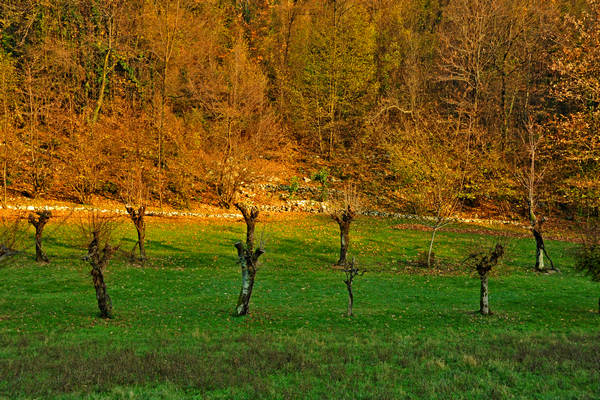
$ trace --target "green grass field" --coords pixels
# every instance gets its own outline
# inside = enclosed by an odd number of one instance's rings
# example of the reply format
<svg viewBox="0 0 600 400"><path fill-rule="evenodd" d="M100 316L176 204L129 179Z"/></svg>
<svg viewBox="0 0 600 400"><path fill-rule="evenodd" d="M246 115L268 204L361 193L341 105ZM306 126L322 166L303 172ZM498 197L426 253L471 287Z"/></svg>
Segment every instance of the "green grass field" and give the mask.
<svg viewBox="0 0 600 400"><path fill-rule="evenodd" d="M219 399L294 398L335 399L474 398L600 399L600 319L597 308L600 286L573 271L572 244L551 241L546 245L562 273L544 276L533 272L534 240L510 239L506 258L490 278L490 303L493 316L478 316L479 282L473 273L459 269L420 272L406 266L427 245L428 233L391 229L398 221L362 218L352 226L352 253L368 272L355 280L355 317L345 317L347 297L341 272L330 268L338 253L337 227L329 218L312 216L260 222L257 233L264 231L267 253L263 256L251 303L251 315L240 318L232 317L241 281L233 243L243 237L244 223L237 221L184 222L148 219L147 249L150 261L146 268L129 264L124 255L114 259L105 275L115 312L114 320L100 320L88 265L79 259L85 252L74 225L47 228L46 250L52 261L48 266L34 263L32 248L0 266L0 397L12 398ZM473 247L491 246L495 237L441 232L436 243L436 256L457 265ZM135 230L126 222L116 236L125 249L134 245Z"/></svg>

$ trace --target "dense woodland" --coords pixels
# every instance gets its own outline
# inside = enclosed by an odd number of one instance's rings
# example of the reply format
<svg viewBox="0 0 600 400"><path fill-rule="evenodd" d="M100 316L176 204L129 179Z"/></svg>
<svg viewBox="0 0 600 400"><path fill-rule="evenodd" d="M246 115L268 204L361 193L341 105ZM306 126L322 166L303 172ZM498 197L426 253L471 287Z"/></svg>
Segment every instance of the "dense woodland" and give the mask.
<svg viewBox="0 0 600 400"><path fill-rule="evenodd" d="M268 165L305 165L305 172L326 166L340 181L352 181L398 210L432 212L441 217L461 207L503 207L533 215L534 211L572 216L584 208L597 210L600 194L600 1L586 0L117 0L4 0L0 6L0 153L4 202L13 195L71 200L87 204L95 195L130 202L186 207L193 201L214 201L227 206L240 186L260 181L272 173Z"/></svg>

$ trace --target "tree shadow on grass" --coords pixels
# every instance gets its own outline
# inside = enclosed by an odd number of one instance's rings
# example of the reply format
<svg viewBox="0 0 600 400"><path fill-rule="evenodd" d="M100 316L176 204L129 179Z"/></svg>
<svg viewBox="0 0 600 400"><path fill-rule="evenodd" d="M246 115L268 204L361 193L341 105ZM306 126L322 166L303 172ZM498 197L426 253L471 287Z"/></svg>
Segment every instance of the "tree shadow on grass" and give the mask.
<svg viewBox="0 0 600 400"><path fill-rule="evenodd" d="M145 242L148 249L152 251L163 251L165 250L179 252L184 252L185 250L175 246L165 243L161 241L153 240L146 240ZM121 241L131 243L132 247L135 242L138 241L133 239L125 238Z"/></svg>

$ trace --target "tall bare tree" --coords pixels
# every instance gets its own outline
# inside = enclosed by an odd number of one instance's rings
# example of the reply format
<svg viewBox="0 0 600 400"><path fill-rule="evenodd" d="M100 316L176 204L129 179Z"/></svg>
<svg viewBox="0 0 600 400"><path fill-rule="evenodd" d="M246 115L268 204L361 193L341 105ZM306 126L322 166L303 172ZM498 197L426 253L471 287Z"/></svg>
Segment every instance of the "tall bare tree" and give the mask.
<svg viewBox="0 0 600 400"><path fill-rule="evenodd" d="M545 221L545 217L538 216L538 208L540 195L539 191L544 182L544 178L545 168L540 167L538 159L541 145L544 139L543 128L538 124L533 121L533 117L530 116L524 126L524 132L523 143L526 150L528 164L518 173L517 177L526 193L527 210L532 233L536 243L536 254L535 269L538 271L545 271L544 260L544 255L550 262L550 270L556 270L552 260L547 253L543 237L543 225Z"/></svg>

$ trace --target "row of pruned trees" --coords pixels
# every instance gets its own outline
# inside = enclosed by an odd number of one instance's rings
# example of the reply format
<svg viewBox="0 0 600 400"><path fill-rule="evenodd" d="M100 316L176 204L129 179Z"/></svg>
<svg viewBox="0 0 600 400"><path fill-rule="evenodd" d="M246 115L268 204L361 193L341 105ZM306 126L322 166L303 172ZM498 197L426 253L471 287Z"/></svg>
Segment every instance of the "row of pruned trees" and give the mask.
<svg viewBox="0 0 600 400"><path fill-rule="evenodd" d="M108 294L104 276L104 272L109 262L120 247L111 244L111 236L115 228L115 218L93 211L81 225L83 236L88 240L87 253L82 259L90 264L92 280L95 290L101 317L112 318L112 301ZM265 253L265 244L262 238L257 245L255 237L256 224L260 213L258 206L236 201L235 205L242 215L246 225L246 241L234 243L241 271L242 283L235 310L236 316L248 315L260 257ZM341 266L345 275L344 283L348 293L348 316L352 316L354 303L353 282L356 277L364 274L365 270L359 267L354 257L349 258L348 251L350 244L350 225L357 215L359 204L355 188L350 188L337 208L330 212L332 219L338 223L340 230L340 257L335 265ZM479 250L471 252L465 260L479 275L481 281L480 298L480 314L487 315L491 313L489 305L489 274L502 258L505 251L505 244L497 243L491 251ZM576 268L589 274L596 281L600 280L600 224L595 220L590 220L586 226L584 241L579 250ZM22 220L18 218L13 220L4 219L0 228L0 261L17 253L16 247L23 235ZM44 228L52 215L49 211L44 210L28 216L27 221L35 227L36 261L41 262L49 262L42 246L42 237ZM145 206L136 210L132 207L126 207L129 215L136 228L138 240L129 254L133 259L135 250L139 248L141 262L145 262Z"/></svg>

